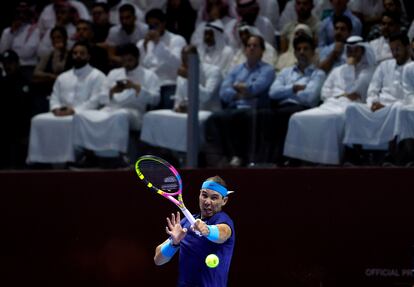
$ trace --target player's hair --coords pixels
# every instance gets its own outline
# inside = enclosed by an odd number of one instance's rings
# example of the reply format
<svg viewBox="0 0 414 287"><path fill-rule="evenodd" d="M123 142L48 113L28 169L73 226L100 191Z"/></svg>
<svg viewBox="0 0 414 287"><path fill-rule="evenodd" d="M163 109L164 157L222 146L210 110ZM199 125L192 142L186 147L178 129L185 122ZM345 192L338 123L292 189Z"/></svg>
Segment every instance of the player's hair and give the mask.
<svg viewBox="0 0 414 287"><path fill-rule="evenodd" d="M208 181L213 181L227 188L226 182L219 176L217 174L216 176L210 177L205 180Z"/></svg>

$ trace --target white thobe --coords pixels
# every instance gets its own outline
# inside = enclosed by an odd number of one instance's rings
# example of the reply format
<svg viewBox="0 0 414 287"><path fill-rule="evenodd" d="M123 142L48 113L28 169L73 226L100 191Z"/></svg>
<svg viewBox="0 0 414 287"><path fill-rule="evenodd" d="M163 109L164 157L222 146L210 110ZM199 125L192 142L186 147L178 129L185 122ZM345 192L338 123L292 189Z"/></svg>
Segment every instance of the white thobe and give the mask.
<svg viewBox="0 0 414 287"><path fill-rule="evenodd" d="M124 45L130 43L135 44L139 41L144 38L148 30L148 28L146 24L140 22L135 25L135 29L134 30L131 34L127 34L120 24L114 26L110 28L106 41L109 45L114 46L119 46Z"/></svg>
<svg viewBox="0 0 414 287"><path fill-rule="evenodd" d="M42 38L46 32L54 27L56 23L56 15L54 9L54 5L53 3L44 7L39 17L38 24L38 25L40 32ZM68 3L77 10L80 19L89 20L91 19L89 12L87 8L81 1L73 0L69 0Z"/></svg>
<svg viewBox="0 0 414 287"><path fill-rule="evenodd" d="M400 105L397 113L397 117L395 127L395 135L398 141L401 141L405 139L414 139L414 76L414 61L405 66L403 73L403 84L404 96L403 105Z"/></svg>
<svg viewBox="0 0 414 287"><path fill-rule="evenodd" d="M187 149L187 113L178 113L171 110L164 109L151 111L145 114L143 122L143 126L141 134L141 140L155 146L166 148L173 150L185 152ZM202 64L200 71L199 102L201 110L198 112L200 141L201 145L204 143L204 124L213 111L219 109L219 102L218 91L221 81L221 74L219 69L212 65ZM175 98L175 106L188 101L188 82L186 78L178 77L177 82L177 86Z"/></svg>
<svg viewBox="0 0 414 287"><path fill-rule="evenodd" d="M389 41L382 36L381 37L376 39L369 42L374 52L376 59L377 64L385 60L391 59L393 58L389 44Z"/></svg>
<svg viewBox="0 0 414 287"><path fill-rule="evenodd" d="M74 161L74 153L72 133L72 122L73 116L56 117L52 112L37 115L32 118L31 125L28 157L27 162L52 163L61 163ZM57 79L54 85L50 101L50 110L63 107L71 107L78 113L84 110L92 109L96 109L103 100L103 87L105 79L105 74L87 64L86 66L79 69L72 69L61 74Z"/></svg>
<svg viewBox="0 0 414 287"><path fill-rule="evenodd" d="M192 38L193 44L197 46L199 56L201 62L208 64L214 65L220 68L222 75L225 76L230 68L230 65L234 55L234 51L226 42L224 31L222 32L215 28L206 27L206 22L202 22L198 27L202 26L202 30L194 32ZM215 43L214 46L209 46L204 43L204 34L207 29L213 31ZM224 29L221 20L216 21L211 23L216 27Z"/></svg>
<svg viewBox="0 0 414 287"><path fill-rule="evenodd" d="M375 72L370 83L367 95L367 104L356 103L347 107L345 115L345 129L344 144L358 144L374 146L383 146L394 138L396 118L398 107L403 102L403 93L402 78L404 65L397 65L395 59L390 59L380 63ZM372 112L371 107L374 102L378 102L385 106L379 110Z"/></svg>
<svg viewBox="0 0 414 287"><path fill-rule="evenodd" d="M334 69L329 75L322 88L321 97L324 102L321 106L308 110L294 114L289 121L289 126L284 148L284 155L290 157L312 162L327 164L339 164L342 156L342 145L344 129L345 115L345 109L352 101L345 97L341 96L345 93L357 92L364 100L368 86L373 70L364 66L356 67L345 64Z"/></svg>
<svg viewBox="0 0 414 287"><path fill-rule="evenodd" d="M38 44L39 46L40 36L39 29L34 25L25 24L16 31L12 33L10 27L6 28L3 32L1 36L0 43L0 54L7 50L11 49L17 53L20 61L20 65L25 66L35 66L37 63L37 57L36 52Z"/></svg>
<svg viewBox="0 0 414 287"><path fill-rule="evenodd" d="M153 41L148 42L146 50L144 47L144 40L138 41L138 47L140 51L140 64L144 67L154 71L159 78L162 86L163 85L175 84L177 71L181 63L181 52L186 44L186 40L182 36L167 31L162 35L156 46Z"/></svg>
<svg viewBox="0 0 414 287"><path fill-rule="evenodd" d="M136 130L140 130L142 123L142 118L148 105L156 105L159 100L159 90L160 90L158 77L151 71L139 66L131 71L126 71L125 68L118 68L111 71L108 75L105 85L105 91L108 96L111 88L115 86L117 81L127 79L142 86L138 95L135 89L127 89L119 93L115 93L111 99L104 108L100 110L94 110L82 111L74 116L74 120L73 141L76 147L80 147L95 151L105 151L110 150L125 153L127 152L130 129Z"/></svg>

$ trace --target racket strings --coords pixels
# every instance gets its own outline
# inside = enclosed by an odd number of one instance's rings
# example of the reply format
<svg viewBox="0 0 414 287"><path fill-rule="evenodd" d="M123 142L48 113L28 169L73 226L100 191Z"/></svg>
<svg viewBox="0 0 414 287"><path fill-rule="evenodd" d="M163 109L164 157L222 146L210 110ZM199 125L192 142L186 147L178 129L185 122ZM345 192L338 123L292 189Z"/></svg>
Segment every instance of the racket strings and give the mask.
<svg viewBox="0 0 414 287"><path fill-rule="evenodd" d="M180 183L174 173L168 167L161 163L153 160L144 160L139 162L138 167L140 171L144 177L143 179L157 188L168 193L169 192L173 192L171 193L177 192L180 188Z"/></svg>

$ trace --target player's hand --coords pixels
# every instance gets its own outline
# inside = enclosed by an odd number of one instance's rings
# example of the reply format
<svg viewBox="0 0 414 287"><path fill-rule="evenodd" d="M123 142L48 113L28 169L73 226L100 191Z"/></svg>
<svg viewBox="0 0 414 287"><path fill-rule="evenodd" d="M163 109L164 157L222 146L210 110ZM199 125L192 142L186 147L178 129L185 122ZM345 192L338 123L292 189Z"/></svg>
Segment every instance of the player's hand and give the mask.
<svg viewBox="0 0 414 287"><path fill-rule="evenodd" d="M181 219L180 218L180 214L178 211L176 215L172 213L171 215L171 219L167 217L167 223L166 230L167 234L171 236L172 241L174 245L178 245L181 241L186 235L187 233L187 229L182 227L180 223Z"/></svg>
<svg viewBox="0 0 414 287"><path fill-rule="evenodd" d="M192 227L192 230L200 232L203 236L208 236L210 231L209 230L206 223L199 219L197 219Z"/></svg>

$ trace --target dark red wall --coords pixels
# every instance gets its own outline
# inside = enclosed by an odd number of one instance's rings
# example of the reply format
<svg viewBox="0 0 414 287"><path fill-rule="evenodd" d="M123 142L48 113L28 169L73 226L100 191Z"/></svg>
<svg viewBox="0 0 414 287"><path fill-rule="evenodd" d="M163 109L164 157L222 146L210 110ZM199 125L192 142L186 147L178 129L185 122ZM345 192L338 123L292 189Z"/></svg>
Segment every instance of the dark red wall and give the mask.
<svg viewBox="0 0 414 287"><path fill-rule="evenodd" d="M235 221L237 238L229 282L229 286L320 286L320 281L325 286L397 286L414 281L403 269L411 269L411 247L414 243L414 176L414 169L314 169L310 168L294 169L203 170L182 170L185 202L190 211L196 212L199 186L204 178L220 174L236 192L230 199L227 210ZM176 210L174 205L145 188L133 172L22 172L0 173L0 285L5 286L20 286L35 282L48 286L174 286L177 275L177 259L162 267L154 266L152 259L155 246L165 239L165 217Z"/></svg>

